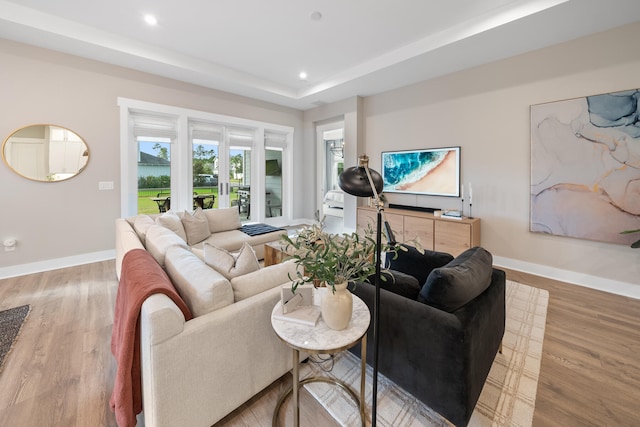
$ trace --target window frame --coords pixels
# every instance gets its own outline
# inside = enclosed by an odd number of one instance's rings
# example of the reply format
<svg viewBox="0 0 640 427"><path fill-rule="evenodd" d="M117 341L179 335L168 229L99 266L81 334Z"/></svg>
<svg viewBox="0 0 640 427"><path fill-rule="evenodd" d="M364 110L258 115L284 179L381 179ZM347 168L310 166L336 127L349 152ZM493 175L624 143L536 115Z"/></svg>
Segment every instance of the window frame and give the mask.
<svg viewBox="0 0 640 427"><path fill-rule="evenodd" d="M194 110L137 100L119 97L117 103L120 109L121 188L121 216L126 217L137 215L138 184L137 169L137 144L131 115L146 114L176 118L176 137L172 139L171 176L172 208L179 211L192 209L193 180L192 175L192 142L190 134L190 122L203 122L233 128L242 128L250 130L254 136L251 146L251 175L255 181L251 184L257 191L252 191L256 198L252 203L256 208L250 220L265 221L265 210L263 196L265 189L265 182L261 178L265 170L265 134L274 133L284 135L286 140L283 144L283 205L282 218L290 219L292 211L292 199L291 195L292 183L292 146L294 127ZM229 141L230 146L235 144Z"/></svg>

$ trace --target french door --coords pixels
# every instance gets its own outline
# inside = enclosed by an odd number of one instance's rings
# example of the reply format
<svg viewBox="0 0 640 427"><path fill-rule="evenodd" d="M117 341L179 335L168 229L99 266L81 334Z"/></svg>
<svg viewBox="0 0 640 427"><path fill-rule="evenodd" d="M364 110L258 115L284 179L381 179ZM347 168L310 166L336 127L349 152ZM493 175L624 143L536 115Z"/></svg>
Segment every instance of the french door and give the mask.
<svg viewBox="0 0 640 427"><path fill-rule="evenodd" d="M292 213L291 202L291 150L293 139L293 127L286 126L127 99L119 97L118 102L121 109L121 202L123 216L167 210L190 210L198 206L208 209L238 206L242 220L263 221L270 222L270 218L290 217Z"/></svg>

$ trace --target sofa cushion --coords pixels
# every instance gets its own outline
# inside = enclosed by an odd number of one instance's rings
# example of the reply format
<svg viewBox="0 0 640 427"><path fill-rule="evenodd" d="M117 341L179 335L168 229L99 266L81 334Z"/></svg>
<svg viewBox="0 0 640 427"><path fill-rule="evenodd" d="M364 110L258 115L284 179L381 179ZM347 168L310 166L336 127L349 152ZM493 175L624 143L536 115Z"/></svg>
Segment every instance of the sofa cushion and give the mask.
<svg viewBox="0 0 640 427"><path fill-rule="evenodd" d="M206 264L210 266L228 279L238 276L243 275L259 270L260 266L253 249L248 243L244 243L239 252L230 252L224 249L213 246L205 242L204 247L204 260Z"/></svg>
<svg viewBox="0 0 640 427"><path fill-rule="evenodd" d="M180 218L176 213L172 211L168 211L156 217L156 223L174 232L186 242L187 240L186 234Z"/></svg>
<svg viewBox="0 0 640 427"><path fill-rule="evenodd" d="M138 237L144 246L146 242L146 233L149 227L155 224L155 222L150 216L146 215L139 215L135 217L133 223L133 227Z"/></svg>
<svg viewBox="0 0 640 427"><path fill-rule="evenodd" d="M211 233L209 229L209 224L206 216L201 208L197 208L193 213L186 211L181 215L181 221L185 232L187 244L190 246L194 245L203 241L209 237Z"/></svg>
<svg viewBox="0 0 640 427"><path fill-rule="evenodd" d="M442 310L453 312L475 298L487 289L491 282L492 272L492 255L482 247L474 247L465 251L445 266L433 270L429 275L419 294L418 300Z"/></svg>
<svg viewBox="0 0 640 427"><path fill-rule="evenodd" d="M178 246L189 249L185 241L175 233L167 228L157 224L154 224L147 229L146 238L146 248L160 265L164 267L165 255L169 247L174 246Z"/></svg>
<svg viewBox="0 0 640 427"><path fill-rule="evenodd" d="M226 231L213 233L203 242L192 247L204 250L204 243L231 251L238 251L246 241L248 244L250 237L238 230Z"/></svg>
<svg viewBox="0 0 640 427"><path fill-rule="evenodd" d="M282 263L273 265L263 268L258 271L241 276L236 277L231 279L231 285L233 289L234 298L236 302L258 294L274 287L292 282L289 276L296 277L296 270L297 266L293 260L290 260Z"/></svg>
<svg viewBox="0 0 640 427"><path fill-rule="evenodd" d="M208 209L204 211L209 223L209 228L211 233L216 233L226 231L240 229L241 224L238 207L228 207L230 208Z"/></svg>
<svg viewBox="0 0 640 427"><path fill-rule="evenodd" d="M395 259L393 253L387 253L386 257L387 263L387 268L408 274L416 278L420 286L423 286L428 276L434 268L442 267L454 259L454 257L448 253L426 250L422 253L412 246L407 245L403 245L407 250L399 250Z"/></svg>
<svg viewBox="0 0 640 427"><path fill-rule="evenodd" d="M381 272L381 279L380 286L381 288L413 300L416 300L421 289L421 285L415 277L395 270L386 270ZM368 284L375 285L375 274L368 277Z"/></svg>
<svg viewBox="0 0 640 427"><path fill-rule="evenodd" d="M234 303L234 297L230 282L219 273L208 266L201 260L187 249L177 246L168 248L165 258L165 268L176 289L195 317L202 315Z"/></svg>

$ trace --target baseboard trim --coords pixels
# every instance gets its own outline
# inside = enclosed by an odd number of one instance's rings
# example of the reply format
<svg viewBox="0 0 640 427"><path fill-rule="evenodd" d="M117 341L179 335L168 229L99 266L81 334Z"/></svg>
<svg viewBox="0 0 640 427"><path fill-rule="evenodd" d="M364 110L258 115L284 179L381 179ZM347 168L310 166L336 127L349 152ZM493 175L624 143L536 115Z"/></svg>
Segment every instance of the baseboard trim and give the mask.
<svg viewBox="0 0 640 427"><path fill-rule="evenodd" d="M0 279L15 277L30 274L74 266L103 261L115 258L115 250L108 250L106 251L96 252L85 254L53 259L18 265L0 268ZM115 277L115 268L114 275Z"/></svg>
<svg viewBox="0 0 640 427"><path fill-rule="evenodd" d="M556 268L498 256L494 256L494 265L535 275L607 292L640 300L640 285L619 281ZM115 258L115 250L103 251L18 265L0 268L0 279L9 278L90 263L103 261ZM309 223L308 220L300 220L299 224Z"/></svg>
<svg viewBox="0 0 640 427"><path fill-rule="evenodd" d="M611 293L640 300L640 286L636 284L619 281L566 270L556 268L527 262L498 256L494 256L494 265L543 277L557 280L589 288Z"/></svg>

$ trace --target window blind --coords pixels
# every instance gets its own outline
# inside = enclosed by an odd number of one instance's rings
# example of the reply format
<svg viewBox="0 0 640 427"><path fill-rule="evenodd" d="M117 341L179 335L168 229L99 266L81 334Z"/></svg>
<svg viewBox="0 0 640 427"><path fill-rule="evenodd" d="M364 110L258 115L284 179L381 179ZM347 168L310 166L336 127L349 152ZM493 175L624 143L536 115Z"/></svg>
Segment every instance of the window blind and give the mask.
<svg viewBox="0 0 640 427"><path fill-rule="evenodd" d="M199 140L214 141L221 142L223 138L224 134L224 127L221 125L207 122L191 121L189 125L190 126L191 138L193 140Z"/></svg>
<svg viewBox="0 0 640 427"><path fill-rule="evenodd" d="M134 137L137 139L140 137L146 137L167 138L173 141L177 138L178 130L178 117L167 115L153 114L141 112L131 112L130 119L132 125Z"/></svg>

